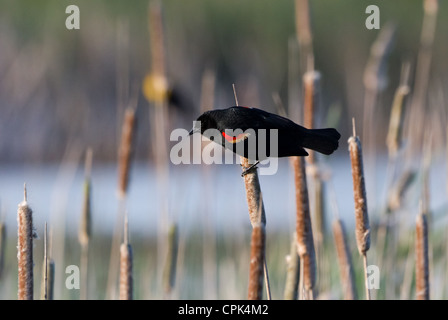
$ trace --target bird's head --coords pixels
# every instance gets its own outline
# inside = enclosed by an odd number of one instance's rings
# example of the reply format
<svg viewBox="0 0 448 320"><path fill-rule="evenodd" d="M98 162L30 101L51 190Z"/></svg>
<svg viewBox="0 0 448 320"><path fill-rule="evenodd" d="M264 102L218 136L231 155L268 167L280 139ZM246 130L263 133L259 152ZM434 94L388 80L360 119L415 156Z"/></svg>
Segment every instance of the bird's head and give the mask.
<svg viewBox="0 0 448 320"><path fill-rule="evenodd" d="M213 116L212 112L208 111L199 116L195 122L193 127L189 134L190 135L197 133L203 134L207 129L217 129L217 123L214 117Z"/></svg>

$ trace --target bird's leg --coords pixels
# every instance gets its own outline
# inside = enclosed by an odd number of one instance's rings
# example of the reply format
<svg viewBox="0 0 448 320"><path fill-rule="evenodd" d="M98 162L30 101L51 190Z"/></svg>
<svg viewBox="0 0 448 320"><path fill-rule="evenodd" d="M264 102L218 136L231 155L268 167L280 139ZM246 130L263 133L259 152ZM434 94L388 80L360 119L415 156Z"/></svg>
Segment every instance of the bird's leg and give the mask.
<svg viewBox="0 0 448 320"><path fill-rule="evenodd" d="M257 167L256 167L259 163L260 161L259 160L257 161L249 167L242 172L241 176L244 177L244 176L252 171L257 169Z"/></svg>

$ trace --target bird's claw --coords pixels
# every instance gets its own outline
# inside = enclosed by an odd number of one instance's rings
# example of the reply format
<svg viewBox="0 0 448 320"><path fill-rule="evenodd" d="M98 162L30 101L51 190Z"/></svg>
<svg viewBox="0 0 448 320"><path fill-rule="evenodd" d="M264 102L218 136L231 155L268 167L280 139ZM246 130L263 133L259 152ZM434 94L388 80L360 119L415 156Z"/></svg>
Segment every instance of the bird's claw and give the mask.
<svg viewBox="0 0 448 320"><path fill-rule="evenodd" d="M253 164L244 170L241 175L243 177L249 173L253 172L254 170L255 172L258 167L256 166L260 163L259 162L258 160L257 162Z"/></svg>

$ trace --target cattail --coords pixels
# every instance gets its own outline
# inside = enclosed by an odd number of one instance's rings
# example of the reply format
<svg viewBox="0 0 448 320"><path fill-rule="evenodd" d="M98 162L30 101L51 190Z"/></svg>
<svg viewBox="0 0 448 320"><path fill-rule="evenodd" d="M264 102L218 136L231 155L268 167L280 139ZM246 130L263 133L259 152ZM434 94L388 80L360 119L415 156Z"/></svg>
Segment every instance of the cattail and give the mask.
<svg viewBox="0 0 448 320"><path fill-rule="evenodd" d="M340 273L342 288L343 286L344 298L346 300L357 300L357 294L355 284L354 274L350 250L347 242L347 238L345 228L342 220L338 219L333 222L333 232L336 249L338 258Z"/></svg>
<svg viewBox="0 0 448 320"><path fill-rule="evenodd" d="M265 248L266 244L265 227L264 223L260 222L253 224L251 241L250 266L249 275L248 296L248 300L262 300L263 282L263 278L264 270L263 268L265 260Z"/></svg>
<svg viewBox="0 0 448 320"><path fill-rule="evenodd" d="M367 201L364 176L362 153L361 143L358 136L356 136L355 122L353 118L353 135L348 141L351 161L353 182L355 209L356 237L357 245L359 253L363 256L365 276L366 298L370 301L370 294L367 276L367 252L370 247L370 230L367 206Z"/></svg>
<svg viewBox="0 0 448 320"><path fill-rule="evenodd" d="M4 261L6 246L6 226L4 222L0 222L0 279L2 278L4 266Z"/></svg>
<svg viewBox="0 0 448 320"><path fill-rule="evenodd" d="M427 218L426 214L420 212L417 217L416 222L416 241L415 245L416 265L416 298L419 300L429 300L429 266L428 243L428 227Z"/></svg>
<svg viewBox="0 0 448 320"><path fill-rule="evenodd" d="M176 274L176 269L178 253L178 228L176 224L172 224L169 230L168 237L168 247L167 258L163 275L164 289L166 294L170 294L173 289L175 284Z"/></svg>
<svg viewBox="0 0 448 320"><path fill-rule="evenodd" d="M119 296L120 300L133 300L133 255L132 248L129 241L129 235L128 220L126 215L125 219L124 236L124 240L120 247L120 271Z"/></svg>
<svg viewBox="0 0 448 320"><path fill-rule="evenodd" d="M128 189L130 170L135 140L135 130L136 124L135 109L131 107L128 107L125 112L124 120L122 129L122 133L118 159L119 165L119 171L118 194L121 199L125 197L127 193Z"/></svg>
<svg viewBox="0 0 448 320"><path fill-rule="evenodd" d="M33 239L35 236L32 219L32 211L27 202L27 195L26 186L24 186L24 200L18 206L17 218L18 220L18 294L18 300L33 300Z"/></svg>
<svg viewBox="0 0 448 320"><path fill-rule="evenodd" d="M316 261L314 244L311 220L309 204L308 191L306 177L305 161L303 157L294 157L293 162L295 173L296 199L296 223L297 243L298 253L301 259L303 276L303 286L308 293L310 298L313 299L313 291L316 281Z"/></svg>
<svg viewBox="0 0 448 320"><path fill-rule="evenodd" d="M353 184L355 207L356 231L356 237L359 254L363 255L370 249L370 230L367 206L367 201L364 175L361 143L358 136L356 136L355 126L353 118L353 135L348 141L351 161Z"/></svg>
<svg viewBox="0 0 448 320"><path fill-rule="evenodd" d="M259 236L264 238L260 240L263 244L263 246L257 246L257 248L265 250L265 233L264 229L266 225L266 220L264 206L262 198L261 189L258 177L257 169L256 167L252 168L247 158L241 156L240 158L242 169L245 174L243 175L244 179L249 215L252 227L253 228L261 224L263 228L263 231L259 231ZM267 296L269 301L271 297L270 285L268 271L266 260L266 252L258 253L264 260L255 260L260 264L257 268L264 268L264 273ZM249 291L249 295L256 299L256 296L261 298L261 293L258 295L253 292L250 286ZM233 84L233 89L236 105L239 106L235 85ZM258 281L258 276L255 280L253 277L251 283ZM250 277L256 275L251 272ZM253 262L251 257L251 266ZM253 296L250 292L254 293ZM251 251L253 248L251 245Z"/></svg>
<svg viewBox="0 0 448 320"><path fill-rule="evenodd" d="M298 292L300 276L300 258L298 254L297 245L297 236L295 232L292 240L290 253L286 259L287 268L285 289L284 294L284 300L298 300Z"/></svg>

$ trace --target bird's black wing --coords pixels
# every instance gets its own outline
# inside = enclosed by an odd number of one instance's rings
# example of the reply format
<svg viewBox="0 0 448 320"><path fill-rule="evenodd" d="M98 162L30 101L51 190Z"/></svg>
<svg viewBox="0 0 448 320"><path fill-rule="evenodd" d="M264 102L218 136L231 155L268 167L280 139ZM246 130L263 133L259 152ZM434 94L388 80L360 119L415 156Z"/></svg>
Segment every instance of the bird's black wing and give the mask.
<svg viewBox="0 0 448 320"><path fill-rule="evenodd" d="M227 110L227 117L223 118L219 123L220 129L241 129L244 131L248 129L252 129L256 130L261 129L281 129L286 131L293 130L293 131L300 130L302 127L290 120L281 116L267 112L263 110L255 108L237 107L230 107L232 108L222 110Z"/></svg>

